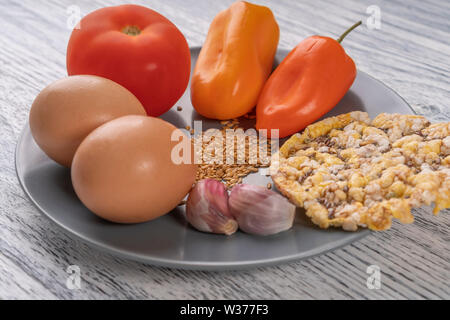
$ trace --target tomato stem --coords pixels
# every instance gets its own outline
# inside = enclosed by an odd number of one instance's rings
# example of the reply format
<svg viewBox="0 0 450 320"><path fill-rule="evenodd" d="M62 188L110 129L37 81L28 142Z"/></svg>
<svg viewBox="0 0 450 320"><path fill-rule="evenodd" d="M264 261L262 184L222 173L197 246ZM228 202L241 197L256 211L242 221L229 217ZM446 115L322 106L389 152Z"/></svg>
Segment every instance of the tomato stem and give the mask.
<svg viewBox="0 0 450 320"><path fill-rule="evenodd" d="M342 34L337 40L338 43L341 43L348 34L356 28L362 24L362 21L359 21L356 23Z"/></svg>
<svg viewBox="0 0 450 320"><path fill-rule="evenodd" d="M127 26L123 28L122 31L124 33L127 35L133 36L137 36L141 33L141 29L139 27L135 26Z"/></svg>

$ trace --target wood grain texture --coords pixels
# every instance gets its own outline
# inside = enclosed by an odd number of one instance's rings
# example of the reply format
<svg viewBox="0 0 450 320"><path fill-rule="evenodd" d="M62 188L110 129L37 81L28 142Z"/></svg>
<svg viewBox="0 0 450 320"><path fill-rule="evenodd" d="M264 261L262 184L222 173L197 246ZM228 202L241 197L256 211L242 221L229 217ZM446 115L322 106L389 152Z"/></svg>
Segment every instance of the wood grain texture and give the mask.
<svg viewBox="0 0 450 320"><path fill-rule="evenodd" d="M69 237L42 216L26 198L17 181L14 168L14 149L20 133L26 121L31 103L39 91L51 82L65 76L65 50L71 31L67 27L67 7L78 5L83 15L103 6L123 3L115 0L42 0L0 0L0 18L2 29L0 38L0 299L30 298L57 299L259 299L352 299L431 299L450 298L450 261L449 234L450 218L448 210L434 218L429 208L415 210L416 223L405 226L395 223L390 231L372 234L363 240L336 251L307 260L274 267L237 272L215 273L171 270L123 260L97 251ZM305 37L314 34L337 36L355 21L367 18L366 7L375 4L381 8L382 30L359 29L345 40L344 46L357 63L359 68L387 84L408 101L417 112L437 121L450 121L450 79L449 75L450 47L450 3L446 1L362 1L257 1L272 7L281 28L280 48L291 48ZM201 45L211 21L217 12L228 7L231 1L146 0L133 2L151 7L169 18L182 30L191 46ZM66 286L68 265L77 265L81 267L82 285L81 290L69 290ZM368 290L366 268L370 265L379 265L382 273L382 289Z"/></svg>

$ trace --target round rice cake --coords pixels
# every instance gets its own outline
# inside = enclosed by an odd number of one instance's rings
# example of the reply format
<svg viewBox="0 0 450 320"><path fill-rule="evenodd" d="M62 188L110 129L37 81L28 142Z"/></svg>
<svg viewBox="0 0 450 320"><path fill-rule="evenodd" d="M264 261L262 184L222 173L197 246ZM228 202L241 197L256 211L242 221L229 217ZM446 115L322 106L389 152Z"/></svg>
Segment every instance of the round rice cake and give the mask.
<svg viewBox="0 0 450 320"><path fill-rule="evenodd" d="M426 118L416 115L380 114L372 122L367 113L358 111L325 119L309 126L300 134L293 135L273 157L270 170L273 181L282 194L299 207L305 208L307 216L321 228L340 227L349 231L355 231L360 227L367 227L373 230L385 230L390 228L392 218L396 218L403 223L411 223L414 219L411 213L411 208L435 203L434 213L450 207L450 123L430 124Z"/></svg>

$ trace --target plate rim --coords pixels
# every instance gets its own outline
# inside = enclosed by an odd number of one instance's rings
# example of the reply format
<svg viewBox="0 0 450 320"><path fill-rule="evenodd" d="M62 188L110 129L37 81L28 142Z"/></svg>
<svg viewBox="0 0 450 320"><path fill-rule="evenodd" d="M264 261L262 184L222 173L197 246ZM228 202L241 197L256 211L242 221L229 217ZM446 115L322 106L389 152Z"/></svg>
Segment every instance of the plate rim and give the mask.
<svg viewBox="0 0 450 320"><path fill-rule="evenodd" d="M372 234L370 230L366 229L350 235L350 237L326 244L304 252L296 254L268 259L226 262L188 261L181 262L177 260L161 258L145 255L133 253L99 242L71 229L48 214L32 196L24 182L20 173L18 158L19 150L23 144L25 135L29 129L29 122L28 118L19 136L14 155L15 171L20 185L27 197L40 213L56 225L68 236L76 239L103 252L105 252L114 256L147 264L158 267L162 267L187 270L212 271L222 271L241 270L254 268L267 267L283 263L287 263L302 259L307 259L339 249ZM380 80L358 69L358 72L379 83L390 91L396 96L401 99L414 115L418 114L404 98L393 89ZM284 52L288 53L289 49L279 48L276 53ZM193 46L190 50L200 50L201 46Z"/></svg>

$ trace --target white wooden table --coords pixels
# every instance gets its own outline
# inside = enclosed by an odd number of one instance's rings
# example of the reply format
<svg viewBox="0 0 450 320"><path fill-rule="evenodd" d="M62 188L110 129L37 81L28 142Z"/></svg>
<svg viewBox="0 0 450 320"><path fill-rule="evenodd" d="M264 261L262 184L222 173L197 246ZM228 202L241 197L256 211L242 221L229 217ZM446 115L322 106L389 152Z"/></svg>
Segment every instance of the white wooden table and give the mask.
<svg viewBox="0 0 450 320"><path fill-rule="evenodd" d="M115 298L184 299L265 299L366 298L397 299L450 298L449 210L434 218L429 208L414 211L416 222L403 227L396 222L388 232L373 233L361 241L327 254L307 260L279 266L238 272L209 273L163 269L124 260L99 252L66 235L40 214L23 193L16 178L14 167L14 151L17 140L28 116L30 106L37 93L49 83L66 75L65 52L70 33L67 24L71 4L78 6L83 15L98 8L123 2L111 0L0 0L0 255L0 299L14 298L109 299ZM410 103L415 110L435 121L450 121L450 69L450 2L438 0L416 1L286 1L265 1L272 8L281 27L280 48L291 48L308 35L316 34L336 36L356 21L367 18L366 8L377 4L381 10L381 30L361 27L345 40L344 45L360 69L379 79L395 90ZM229 5L232 1L182 1L147 0L132 2L145 4L166 16L182 30L191 46L201 46L213 16ZM81 290L69 290L66 285L68 265L78 265L81 270ZM366 285L368 265L378 265L381 270L381 290L370 290Z"/></svg>

